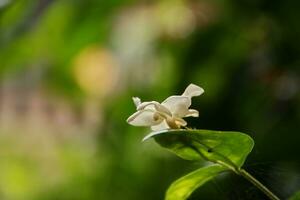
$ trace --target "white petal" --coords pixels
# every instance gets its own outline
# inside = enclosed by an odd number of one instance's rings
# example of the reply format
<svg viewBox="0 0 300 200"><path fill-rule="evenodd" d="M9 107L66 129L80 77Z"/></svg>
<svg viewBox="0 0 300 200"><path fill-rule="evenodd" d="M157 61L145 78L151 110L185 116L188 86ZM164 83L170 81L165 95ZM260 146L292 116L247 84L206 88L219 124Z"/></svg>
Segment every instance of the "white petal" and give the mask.
<svg viewBox="0 0 300 200"><path fill-rule="evenodd" d="M173 114L166 108L166 107L155 101L150 101L152 102L144 102L140 104L137 108L137 110L150 109L154 109L170 116Z"/></svg>
<svg viewBox="0 0 300 200"><path fill-rule="evenodd" d="M132 125L137 126L151 126L156 125L162 122L163 120L162 118L157 115L158 116L155 116L155 112L152 110L141 110L136 112L127 119L127 122Z"/></svg>
<svg viewBox="0 0 300 200"><path fill-rule="evenodd" d="M177 124L180 128L182 126L186 126L187 124L187 123L184 119L180 118L175 118L176 125Z"/></svg>
<svg viewBox="0 0 300 200"><path fill-rule="evenodd" d="M189 97L183 96L171 96L167 98L162 104L164 106L169 110L171 111L171 112L174 116L182 118L183 117L188 113L188 108L189 108L191 104L191 100Z"/></svg>
<svg viewBox="0 0 300 200"><path fill-rule="evenodd" d="M137 97L132 97L134 103L137 108L141 103L141 99Z"/></svg>
<svg viewBox="0 0 300 200"><path fill-rule="evenodd" d="M137 110L142 110L148 108L146 109L151 109L155 110L155 107L154 106L161 103L154 101L147 101L149 102L144 102L140 104L139 105L137 108Z"/></svg>
<svg viewBox="0 0 300 200"><path fill-rule="evenodd" d="M204 89L194 84L190 84L185 90L183 94L182 95L182 96L186 96L191 98L195 96L200 96L203 92L204 94Z"/></svg>
<svg viewBox="0 0 300 200"><path fill-rule="evenodd" d="M171 129L170 128L164 119L160 124L153 126L151 126L151 129L154 131L158 131L167 129Z"/></svg>
<svg viewBox="0 0 300 200"><path fill-rule="evenodd" d="M197 110L193 109L189 109L188 112L185 117L198 117L199 116L199 112Z"/></svg>

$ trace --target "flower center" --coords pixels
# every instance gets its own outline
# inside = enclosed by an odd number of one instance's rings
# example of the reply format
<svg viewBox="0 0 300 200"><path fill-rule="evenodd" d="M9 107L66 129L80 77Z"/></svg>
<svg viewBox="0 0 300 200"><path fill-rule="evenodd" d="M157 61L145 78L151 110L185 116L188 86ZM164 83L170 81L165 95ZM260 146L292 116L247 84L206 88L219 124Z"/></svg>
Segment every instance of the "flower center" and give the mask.
<svg viewBox="0 0 300 200"><path fill-rule="evenodd" d="M179 129L180 127L176 122L174 118L170 117L169 116L166 120L166 121L168 125L171 129Z"/></svg>

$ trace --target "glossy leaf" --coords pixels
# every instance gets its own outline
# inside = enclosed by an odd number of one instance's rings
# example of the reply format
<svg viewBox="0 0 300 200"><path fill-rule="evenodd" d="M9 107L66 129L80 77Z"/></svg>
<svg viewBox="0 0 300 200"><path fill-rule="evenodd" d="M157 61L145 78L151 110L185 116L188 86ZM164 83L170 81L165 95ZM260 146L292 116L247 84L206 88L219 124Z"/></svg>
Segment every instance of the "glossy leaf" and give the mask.
<svg viewBox="0 0 300 200"><path fill-rule="evenodd" d="M210 166L204 167L197 170L187 175L182 177L176 181L171 185L167 191L165 200L184 200L188 198L194 190L201 186L219 174L227 170L226 168L219 165L212 165Z"/></svg>
<svg viewBox="0 0 300 200"><path fill-rule="evenodd" d="M144 140L151 138L155 139L157 143L173 152L177 155L184 159L189 160L199 160L203 159L226 166L232 170L237 171L243 164L246 158L251 151L254 145L254 143L251 137L245 134L238 132L221 131L203 130L195 130L175 129L173 130L166 130L158 132L154 132L146 136Z"/></svg>

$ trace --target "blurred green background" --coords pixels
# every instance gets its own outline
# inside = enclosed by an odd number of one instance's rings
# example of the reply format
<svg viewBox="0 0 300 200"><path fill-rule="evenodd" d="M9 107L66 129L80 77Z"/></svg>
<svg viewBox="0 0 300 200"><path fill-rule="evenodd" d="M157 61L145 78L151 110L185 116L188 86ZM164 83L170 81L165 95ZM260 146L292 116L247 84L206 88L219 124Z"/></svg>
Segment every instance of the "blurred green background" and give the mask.
<svg viewBox="0 0 300 200"><path fill-rule="evenodd" d="M154 100L161 101L173 94L181 94L189 82L202 86L206 91L203 96L193 99L193 108L200 110L200 118L188 119L189 126L195 128L221 130L234 130L247 133L255 139L256 145L244 167L284 200L300 188L300 97L299 93L300 81L299 73L300 67L300 1L294 0L158 0L154 1L120 0L0 0L0 200L161 200L171 182L203 164L184 161L169 153L152 142L140 143L143 136L149 133L149 129L128 126L125 119L136 110L130 97L139 96L144 101ZM190 199L231 199L267 199L260 192L244 179L229 173L214 180L195 192Z"/></svg>

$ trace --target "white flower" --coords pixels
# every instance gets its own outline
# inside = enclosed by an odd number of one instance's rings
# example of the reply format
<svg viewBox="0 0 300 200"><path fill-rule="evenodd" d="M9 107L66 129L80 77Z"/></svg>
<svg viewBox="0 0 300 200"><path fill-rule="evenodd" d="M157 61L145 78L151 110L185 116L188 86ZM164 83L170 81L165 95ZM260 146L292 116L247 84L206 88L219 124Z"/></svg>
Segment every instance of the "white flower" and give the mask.
<svg viewBox="0 0 300 200"><path fill-rule="evenodd" d="M187 125L186 121L182 118L187 117L198 117L199 114L197 110L189 109L191 105L191 98L195 96L199 96L205 91L200 87L191 83L185 90L182 95L175 95L169 97L161 103L154 101L147 102L143 102L137 97L133 97L134 104L136 105L137 111L127 119L128 123L135 126L151 126L152 131L156 131L166 129L177 129L183 127Z"/></svg>

